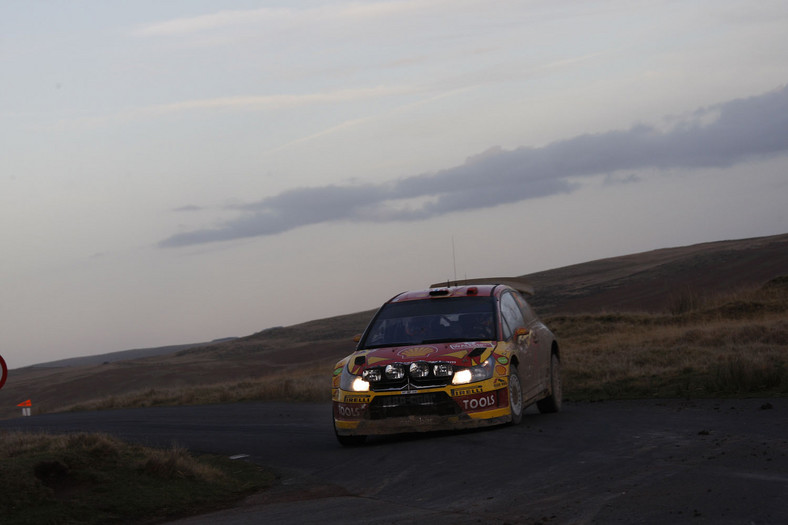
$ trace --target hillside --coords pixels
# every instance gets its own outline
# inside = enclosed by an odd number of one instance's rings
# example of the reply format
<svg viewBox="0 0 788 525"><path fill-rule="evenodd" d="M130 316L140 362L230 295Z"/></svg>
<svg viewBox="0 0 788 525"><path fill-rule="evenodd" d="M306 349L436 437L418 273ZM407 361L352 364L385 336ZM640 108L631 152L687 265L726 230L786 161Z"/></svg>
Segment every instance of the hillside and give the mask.
<svg viewBox="0 0 788 525"><path fill-rule="evenodd" d="M16 403L32 398L34 412L44 412L98 398L110 399L108 406L133 391L161 399L149 402L154 404L171 402L160 392L219 384L207 398L194 397L194 402L210 402L278 396L311 395L300 392L310 380L316 396L328 391L328 371L332 363L353 350L352 336L362 331L374 310L322 319L286 327L270 328L242 338L205 344L168 347L137 359L138 353L123 354L134 359L118 359L118 353L92 357L88 363L70 360L9 371L9 382L0 392L0 418L17 417ZM755 318L743 318L735 311L724 314L725 302L711 304L712 299L739 290L758 288L774 278L788 274L788 233L777 236L700 244L605 259L522 276L535 284L536 293L531 302L556 332L565 347L582 341L579 332L618 330L636 324L639 328L669 324L675 316L705 303L708 319L729 316L742 331L742 323L755 323ZM782 309L785 301L768 299L778 305L765 312L767 341L777 341L779 348L787 344ZM764 300L753 294L730 300L746 303L745 309L761 308ZM607 312L630 312L626 318L598 315ZM785 295L785 285L771 289L770 296ZM273 390L260 390L266 381L278 384ZM604 328L611 318L618 320ZM247 390L239 395L240 384ZM587 316L570 317L581 312ZM682 317L677 324L687 324ZM574 373L568 365L569 378Z"/></svg>
<svg viewBox="0 0 788 525"><path fill-rule="evenodd" d="M119 361L126 361L155 356L172 354L184 350L198 348L218 343L237 339L233 337L229 337L209 342L197 343L190 343L178 345L171 345L162 347L134 349L114 352L103 354L69 358L32 365L32 367L39 368L49 368L78 367L102 364L107 364Z"/></svg>
<svg viewBox="0 0 788 525"><path fill-rule="evenodd" d="M662 249L630 255L604 259L522 276L533 283L536 293L531 302L542 315L565 313L611 311L633 311L658 312L671 308L672 303L687 295L708 297L764 283L775 277L788 274L788 233L775 236L705 243L684 247Z"/></svg>

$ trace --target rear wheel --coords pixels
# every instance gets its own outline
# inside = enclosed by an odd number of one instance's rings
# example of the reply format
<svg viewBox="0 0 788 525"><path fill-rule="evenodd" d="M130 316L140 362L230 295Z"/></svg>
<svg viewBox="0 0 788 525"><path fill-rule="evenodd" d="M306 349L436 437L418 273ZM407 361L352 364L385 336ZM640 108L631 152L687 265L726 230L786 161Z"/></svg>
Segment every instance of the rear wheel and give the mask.
<svg viewBox="0 0 788 525"><path fill-rule="evenodd" d="M515 425L521 423L523 412L523 398L522 387L518 372L516 367L511 366L508 381L509 386L508 387L509 401L511 412L511 424Z"/></svg>
<svg viewBox="0 0 788 525"><path fill-rule="evenodd" d="M540 413L554 413L560 411L562 402L562 388L560 368L560 361L555 353L551 354L550 375L550 395L546 398L537 402L537 407Z"/></svg>

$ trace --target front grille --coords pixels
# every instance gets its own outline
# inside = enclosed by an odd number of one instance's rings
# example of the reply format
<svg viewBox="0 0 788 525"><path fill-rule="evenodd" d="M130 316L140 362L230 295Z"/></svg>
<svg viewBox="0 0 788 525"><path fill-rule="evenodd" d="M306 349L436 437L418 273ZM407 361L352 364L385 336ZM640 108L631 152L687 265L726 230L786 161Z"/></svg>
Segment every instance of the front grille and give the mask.
<svg viewBox="0 0 788 525"><path fill-rule="evenodd" d="M371 389L376 392L387 391L393 391L406 390L410 388L422 389L429 388L437 388L444 387L450 384L452 379L451 377L440 378L430 377L421 379L409 378L406 374L406 377L399 380L382 380L371 384Z"/></svg>
<svg viewBox="0 0 788 525"><path fill-rule="evenodd" d="M444 392L421 394L410 394L383 396L378 396L373 399L369 407L369 414L371 419L381 419L395 417L438 415L443 416L456 415L462 412L459 406Z"/></svg>

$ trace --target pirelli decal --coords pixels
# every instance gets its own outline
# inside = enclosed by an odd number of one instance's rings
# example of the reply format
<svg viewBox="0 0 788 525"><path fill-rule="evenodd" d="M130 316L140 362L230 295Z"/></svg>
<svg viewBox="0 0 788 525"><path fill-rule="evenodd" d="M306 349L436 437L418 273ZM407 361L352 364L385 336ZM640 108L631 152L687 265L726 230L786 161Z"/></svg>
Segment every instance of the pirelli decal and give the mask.
<svg viewBox="0 0 788 525"><path fill-rule="evenodd" d="M481 393L483 390L482 386L477 386L473 387L457 389L451 389L451 396L453 397L470 395L474 394Z"/></svg>
<svg viewBox="0 0 788 525"><path fill-rule="evenodd" d="M371 396L365 395L346 395L343 400L344 403L354 403L365 404L370 402Z"/></svg>

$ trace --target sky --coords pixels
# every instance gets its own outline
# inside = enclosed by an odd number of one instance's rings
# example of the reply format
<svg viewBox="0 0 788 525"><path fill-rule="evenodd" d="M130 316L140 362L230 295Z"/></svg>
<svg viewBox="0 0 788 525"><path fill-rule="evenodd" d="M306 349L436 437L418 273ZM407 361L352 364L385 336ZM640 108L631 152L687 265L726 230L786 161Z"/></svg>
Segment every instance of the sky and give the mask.
<svg viewBox="0 0 788 525"><path fill-rule="evenodd" d="M375 308L396 293L446 279L520 275L603 258L674 246L787 233L788 229L788 5L784 0L605 0L594 2L565 0L203 1L0 0L0 352L11 369L71 357L248 335L264 329Z"/></svg>

